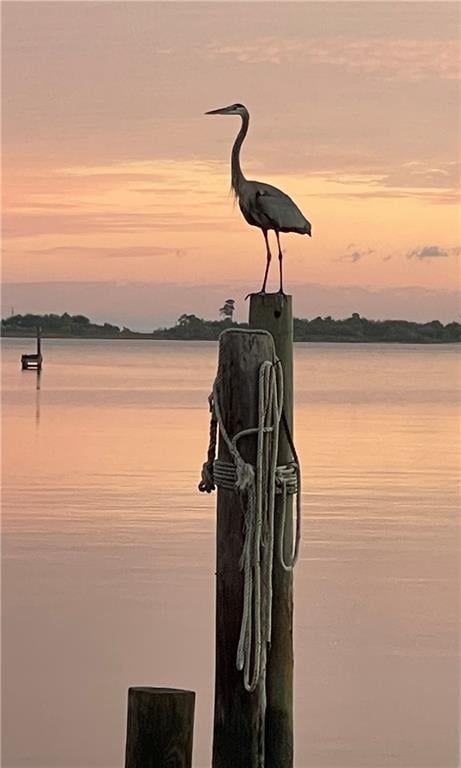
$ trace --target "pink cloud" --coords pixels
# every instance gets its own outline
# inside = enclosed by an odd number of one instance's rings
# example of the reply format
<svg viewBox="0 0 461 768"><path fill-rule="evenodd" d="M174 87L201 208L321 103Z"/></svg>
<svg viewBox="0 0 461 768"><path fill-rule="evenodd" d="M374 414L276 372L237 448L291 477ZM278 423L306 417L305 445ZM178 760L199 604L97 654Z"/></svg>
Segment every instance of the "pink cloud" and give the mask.
<svg viewBox="0 0 461 768"><path fill-rule="evenodd" d="M231 45L210 44L206 53L211 58L226 56L234 58L243 63L252 64L266 63L277 64L284 63L309 62L314 65L321 65L338 67L347 72L368 75L388 80L401 80L413 82L435 77L445 79L461 79L461 71L459 65L460 45L457 39L449 40L382 39L378 38L353 40L340 37L300 39L295 37L282 39L274 37L262 37L250 42Z"/></svg>

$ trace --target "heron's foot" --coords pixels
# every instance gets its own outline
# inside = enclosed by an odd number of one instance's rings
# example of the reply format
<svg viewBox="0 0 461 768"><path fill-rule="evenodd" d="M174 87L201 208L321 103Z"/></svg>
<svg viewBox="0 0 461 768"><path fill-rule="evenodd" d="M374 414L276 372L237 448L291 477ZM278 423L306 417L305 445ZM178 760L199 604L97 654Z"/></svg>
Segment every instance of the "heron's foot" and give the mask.
<svg viewBox="0 0 461 768"><path fill-rule="evenodd" d="M281 302L282 307L287 300L287 294L283 291L283 287L280 287L279 292L278 290L277 294L280 298Z"/></svg>
<svg viewBox="0 0 461 768"><path fill-rule="evenodd" d="M261 289L259 292L252 292L248 293L245 297L245 301L248 300L249 297L256 295L265 295L266 293L266 291Z"/></svg>

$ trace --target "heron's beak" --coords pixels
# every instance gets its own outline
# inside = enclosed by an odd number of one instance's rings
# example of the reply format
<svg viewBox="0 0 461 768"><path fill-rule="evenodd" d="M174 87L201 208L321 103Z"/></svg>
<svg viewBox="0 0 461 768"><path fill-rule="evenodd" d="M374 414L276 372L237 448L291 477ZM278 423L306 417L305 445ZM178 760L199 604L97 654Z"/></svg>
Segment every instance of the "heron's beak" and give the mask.
<svg viewBox="0 0 461 768"><path fill-rule="evenodd" d="M229 109L229 107L225 107L227 108L221 108L214 110L209 111L203 114L207 115L224 114L230 114Z"/></svg>

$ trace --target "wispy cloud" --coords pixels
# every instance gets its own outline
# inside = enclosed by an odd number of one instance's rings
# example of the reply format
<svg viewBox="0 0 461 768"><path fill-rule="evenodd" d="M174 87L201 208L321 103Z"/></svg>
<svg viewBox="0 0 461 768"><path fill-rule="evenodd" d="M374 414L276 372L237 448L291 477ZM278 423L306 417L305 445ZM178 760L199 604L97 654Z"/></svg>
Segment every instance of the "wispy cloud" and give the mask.
<svg viewBox="0 0 461 768"><path fill-rule="evenodd" d="M430 245L417 248L412 250L407 253L407 259L416 259L422 261L443 258L447 258L453 255L459 255L461 251L461 247L444 248L436 245Z"/></svg>
<svg viewBox="0 0 461 768"><path fill-rule="evenodd" d="M459 161L442 161L436 162L434 159L430 162L416 161L404 162L386 170L386 173L382 181L387 187L396 187L413 189L418 188L425 188L435 190L448 190L450 189L458 191L460 180L460 165Z"/></svg>
<svg viewBox="0 0 461 768"><path fill-rule="evenodd" d="M369 248L367 249L361 249L355 248L352 244L347 247L347 252L336 259L333 260L337 261L355 263L370 255L374 253L374 249Z"/></svg>
<svg viewBox="0 0 461 768"><path fill-rule="evenodd" d="M4 238L20 238L41 235L62 235L113 234L131 234L155 232L196 232L209 231L211 227L218 228L222 231L230 231L235 228L235 224L230 219L216 215L212 217L200 216L194 216L193 212L179 220L177 215L174 211L166 213L160 212L153 212L149 214L132 212L122 213L115 209L107 214L93 213L72 216L62 215L58 216L52 215L41 216L25 214L4 214Z"/></svg>
<svg viewBox="0 0 461 768"><path fill-rule="evenodd" d="M460 47L457 39L447 40L420 40L408 38L396 39L377 38L353 40L337 36L338 37L302 39L295 37L281 39L276 37L261 37L256 40L234 44L210 43L204 54L211 58L228 57L246 64L255 64L308 63L315 65L340 68L344 71L354 74L366 75L388 80L400 80L415 82L434 77L444 79L460 79L459 55Z"/></svg>
<svg viewBox="0 0 461 768"><path fill-rule="evenodd" d="M451 204L459 202L459 163L440 161L438 167L421 161L411 161L398 164L383 163L380 165L370 157L367 162L360 163L355 170L338 166L337 170L330 168L319 168L311 171L309 176L326 179L332 190L312 194L321 197L335 197L339 199L407 198L422 199L432 203L446 203Z"/></svg>
<svg viewBox="0 0 461 768"><path fill-rule="evenodd" d="M354 264L374 254L376 258L383 262L390 262L393 258L402 259L406 257L408 260L415 259L421 261L428 260L426 261L448 258L452 256L457 256L461 254L461 246L445 247L434 245L425 246L414 248L406 252L399 251L392 253L382 253L381 249L359 247L353 243L347 246L346 252L338 257L332 260L336 262L347 262Z"/></svg>
<svg viewBox="0 0 461 768"><path fill-rule="evenodd" d="M36 256L64 257L73 256L90 256L94 258L126 258L130 259L137 258L152 258L158 256L172 256L181 257L187 254L187 249L181 248L158 246L134 246L122 248L79 246L74 246L63 246L41 249L30 249L27 255Z"/></svg>
<svg viewBox="0 0 461 768"><path fill-rule="evenodd" d="M33 189L29 188L26 176L13 170L9 176L9 193L4 202L4 237L17 238L40 235L129 234L159 231L184 231L197 232L219 226L223 230L230 230L226 192L228 184L227 169L220 164L170 160L156 163L152 161L101 165L86 165L62 167L36 174Z"/></svg>

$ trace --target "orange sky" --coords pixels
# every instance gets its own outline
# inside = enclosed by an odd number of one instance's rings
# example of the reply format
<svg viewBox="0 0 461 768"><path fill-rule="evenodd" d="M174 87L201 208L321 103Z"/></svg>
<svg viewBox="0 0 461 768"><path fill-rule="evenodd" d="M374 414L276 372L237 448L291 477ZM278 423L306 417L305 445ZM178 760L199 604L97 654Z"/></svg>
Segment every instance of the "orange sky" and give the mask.
<svg viewBox="0 0 461 768"><path fill-rule="evenodd" d="M234 296L242 319L245 313L243 295L260 287L265 262L263 236L245 223L229 194L229 153L240 120L235 117L204 117L204 111L238 101L245 103L251 112L250 132L241 153L245 175L275 184L291 195L313 224L313 238L284 235L286 288L294 294L297 315L344 315L356 310L365 315L450 320L458 317L459 257L459 6L454 3L80 3L3 3L4 311L77 311L144 329L175 319L182 310L213 317L224 298Z"/></svg>

